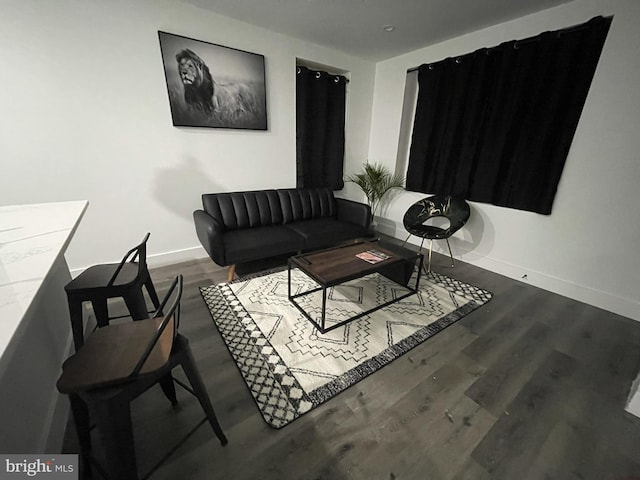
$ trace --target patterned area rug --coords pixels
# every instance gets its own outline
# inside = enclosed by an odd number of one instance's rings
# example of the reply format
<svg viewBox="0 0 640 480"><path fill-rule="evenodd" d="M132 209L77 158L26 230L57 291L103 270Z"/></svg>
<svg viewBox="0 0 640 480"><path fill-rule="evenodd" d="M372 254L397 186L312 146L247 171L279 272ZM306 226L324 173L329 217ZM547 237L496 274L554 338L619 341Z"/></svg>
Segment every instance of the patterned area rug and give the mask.
<svg viewBox="0 0 640 480"><path fill-rule="evenodd" d="M489 292L436 273L422 277L418 293L322 335L289 301L287 294L287 271L283 270L227 284L199 288L215 323L238 366L266 422L275 429L282 427L389 363L488 301L493 295ZM404 288L378 274L373 274L330 289L327 296L327 326L406 292ZM306 291L316 286L312 280L297 270L292 270L292 292ZM312 316L320 314L320 293L297 299Z"/></svg>

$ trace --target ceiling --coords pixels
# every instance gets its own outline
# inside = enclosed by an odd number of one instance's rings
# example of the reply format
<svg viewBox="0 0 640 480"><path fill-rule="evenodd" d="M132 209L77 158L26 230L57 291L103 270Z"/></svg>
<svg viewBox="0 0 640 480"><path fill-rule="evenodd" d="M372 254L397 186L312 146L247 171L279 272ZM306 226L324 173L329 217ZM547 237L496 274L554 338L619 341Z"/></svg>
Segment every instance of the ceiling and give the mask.
<svg viewBox="0 0 640 480"><path fill-rule="evenodd" d="M182 0L187 3L239 20L290 36L342 51L349 54L372 61L380 61L461 35L568 2L569 0ZM383 29L388 25L396 27L388 33Z"/></svg>

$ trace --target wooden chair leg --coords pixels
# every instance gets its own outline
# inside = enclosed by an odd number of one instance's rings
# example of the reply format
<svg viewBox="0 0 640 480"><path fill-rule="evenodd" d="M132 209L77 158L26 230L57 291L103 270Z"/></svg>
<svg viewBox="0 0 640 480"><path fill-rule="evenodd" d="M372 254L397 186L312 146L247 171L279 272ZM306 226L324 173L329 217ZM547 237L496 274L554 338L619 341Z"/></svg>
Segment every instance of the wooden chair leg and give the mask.
<svg viewBox="0 0 640 480"><path fill-rule="evenodd" d="M229 266L227 281L227 283L228 283L232 282L234 278L236 265L234 264L233 264Z"/></svg>

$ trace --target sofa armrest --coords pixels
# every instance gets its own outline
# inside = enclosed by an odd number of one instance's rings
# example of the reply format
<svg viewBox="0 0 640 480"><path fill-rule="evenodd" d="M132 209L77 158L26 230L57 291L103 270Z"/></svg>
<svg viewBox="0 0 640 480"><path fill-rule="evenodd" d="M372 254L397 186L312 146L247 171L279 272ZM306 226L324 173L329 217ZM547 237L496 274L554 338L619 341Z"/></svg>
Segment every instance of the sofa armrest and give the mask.
<svg viewBox="0 0 640 480"><path fill-rule="evenodd" d="M337 216L338 220L350 222L367 229L369 228L371 220L371 209L369 205L362 203L336 197Z"/></svg>
<svg viewBox="0 0 640 480"><path fill-rule="evenodd" d="M203 210L194 210L193 215L196 232L199 240L206 251L215 263L221 266L227 266L226 257L223 239L223 227L219 222Z"/></svg>

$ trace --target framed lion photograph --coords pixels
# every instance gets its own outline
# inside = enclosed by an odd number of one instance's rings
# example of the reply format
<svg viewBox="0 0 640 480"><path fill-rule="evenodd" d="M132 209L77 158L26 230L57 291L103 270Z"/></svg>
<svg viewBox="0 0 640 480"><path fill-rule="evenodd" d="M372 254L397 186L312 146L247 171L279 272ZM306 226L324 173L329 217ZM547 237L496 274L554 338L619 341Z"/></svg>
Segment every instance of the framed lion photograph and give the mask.
<svg viewBox="0 0 640 480"><path fill-rule="evenodd" d="M158 31L173 125L179 126L263 130L267 129L265 62L265 56L160 31Z"/></svg>

